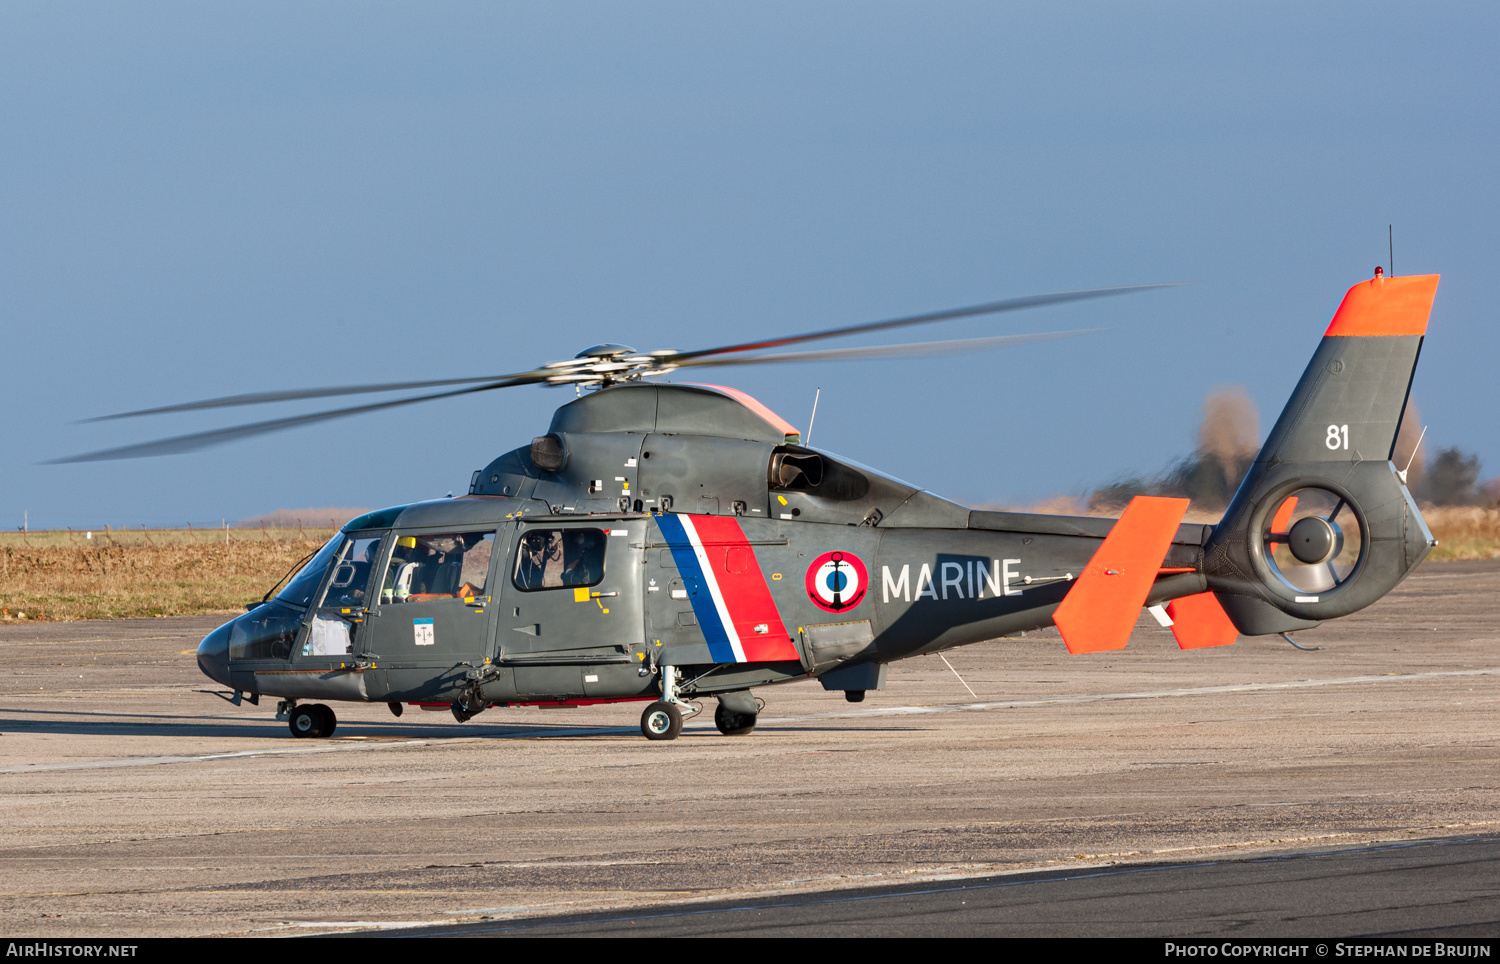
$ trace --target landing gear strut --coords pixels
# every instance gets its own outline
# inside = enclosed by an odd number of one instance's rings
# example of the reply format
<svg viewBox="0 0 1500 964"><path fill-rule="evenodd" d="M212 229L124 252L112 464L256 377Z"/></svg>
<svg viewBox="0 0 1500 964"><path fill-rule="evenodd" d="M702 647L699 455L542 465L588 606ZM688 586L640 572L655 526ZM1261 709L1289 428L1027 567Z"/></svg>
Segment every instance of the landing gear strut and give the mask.
<svg viewBox="0 0 1500 964"><path fill-rule="evenodd" d="M659 741L674 740L679 736L683 725L683 707L696 712L696 708L683 702L677 694L677 670L675 666L661 666L660 670L663 699L650 704L643 713L641 720L641 731L648 740Z"/></svg>

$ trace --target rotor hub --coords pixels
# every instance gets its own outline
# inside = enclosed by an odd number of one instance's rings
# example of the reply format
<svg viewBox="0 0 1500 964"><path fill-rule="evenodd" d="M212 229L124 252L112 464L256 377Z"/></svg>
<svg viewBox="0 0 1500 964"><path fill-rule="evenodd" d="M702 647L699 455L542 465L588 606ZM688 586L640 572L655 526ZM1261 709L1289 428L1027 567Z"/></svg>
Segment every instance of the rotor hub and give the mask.
<svg viewBox="0 0 1500 964"><path fill-rule="evenodd" d="M583 359L604 359L636 354L636 350L627 346L612 344L600 344L587 349L577 354L574 358Z"/></svg>
<svg viewBox="0 0 1500 964"><path fill-rule="evenodd" d="M1291 527L1287 535L1288 549L1300 563L1311 565L1325 562L1336 555L1342 544L1342 534L1335 523L1317 516L1310 516L1300 520Z"/></svg>

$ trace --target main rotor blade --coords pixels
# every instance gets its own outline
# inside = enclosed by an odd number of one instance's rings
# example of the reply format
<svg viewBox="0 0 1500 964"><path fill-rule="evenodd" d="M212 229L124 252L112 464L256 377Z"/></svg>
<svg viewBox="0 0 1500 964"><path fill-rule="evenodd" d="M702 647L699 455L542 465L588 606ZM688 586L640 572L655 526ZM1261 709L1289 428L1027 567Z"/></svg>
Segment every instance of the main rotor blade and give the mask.
<svg viewBox="0 0 1500 964"><path fill-rule="evenodd" d="M996 336L966 339L771 354L690 360L681 363L681 367L699 367L819 361L845 361L939 356L979 351L1068 338L1103 331L1107 329L1084 329L1055 332Z"/></svg>
<svg viewBox="0 0 1500 964"><path fill-rule="evenodd" d="M683 352L662 359L673 363L703 357L756 350L887 329L1024 309L1121 295L1168 287L1179 286L1184 283L1157 283L1150 284L1083 289L1021 297L899 318L715 348Z"/></svg>
<svg viewBox="0 0 1500 964"><path fill-rule="evenodd" d="M506 381L539 373L533 371L503 375L404 382L252 393L248 393L144 409L83 419L82 424L141 416L284 401L429 388L457 385Z"/></svg>
<svg viewBox="0 0 1500 964"><path fill-rule="evenodd" d="M1168 283L1086 289L1022 297L878 322L868 323L723 347L659 355L660 364L677 365L692 360L893 328L1131 293L1176 285ZM522 384L524 379L543 380L540 376L561 374L550 369L534 369L529 371L498 375L247 393L105 415L81 420L86 423L152 415L279 402L461 385L503 383Z"/></svg>
<svg viewBox="0 0 1500 964"><path fill-rule="evenodd" d="M533 379L521 379L494 383L456 390L283 418L262 421L226 428L182 435L51 460L42 464L63 464L126 459L186 453L237 440L350 416L445 398L459 396L530 383Z"/></svg>

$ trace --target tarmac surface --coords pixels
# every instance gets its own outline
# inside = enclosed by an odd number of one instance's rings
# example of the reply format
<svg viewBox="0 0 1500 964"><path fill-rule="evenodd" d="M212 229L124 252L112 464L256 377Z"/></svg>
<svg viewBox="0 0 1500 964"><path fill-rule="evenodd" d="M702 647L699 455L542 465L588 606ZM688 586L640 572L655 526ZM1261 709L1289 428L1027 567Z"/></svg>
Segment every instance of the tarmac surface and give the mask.
<svg viewBox="0 0 1500 964"><path fill-rule="evenodd" d="M1187 941L1320 938L1329 933L1362 941L1396 938L1443 942L1452 954L1455 939L1478 937L1488 946L1500 925L1500 837L1398 843L1236 860L1118 866L973 878L682 906L453 925L385 932L396 937L918 937L1029 937L1168 938Z"/></svg>
<svg viewBox="0 0 1500 964"><path fill-rule="evenodd" d="M1358 879L1375 906L1416 907L1416 894L1446 887L1451 933L1500 935L1495 865L1500 814L1500 562L1427 564L1375 607L1297 637L1324 650L1300 653L1274 637L1186 653L1147 617L1124 652L1070 657L1052 632L986 643L945 654L975 695L934 655L892 665L887 689L854 706L808 682L757 691L768 702L754 735L723 738L711 725L712 700L675 743L647 743L637 730L641 704L561 710L492 710L461 726L444 714L337 703L340 725L332 740L294 740L269 705L230 707L197 672L192 651L221 617L0 625L0 924L24 936L279 935L470 925L486 929L543 915L639 916L878 889L941 890L956 885L1015 895L1026 887L977 887L983 879L1025 881L1104 874L1109 887L1236 867L1256 893L1184 878L1153 899L1176 910L1145 917L1107 887L1083 901L1032 900L1027 913L932 906L941 928L879 908L824 923L842 933L1125 933L1094 925L1114 918L1134 934L1238 936L1235 906L1258 906L1255 933L1368 934L1382 921L1359 902L1328 911L1350 888L1255 881L1264 868L1377 860L1333 873ZM1247 864L1240 858L1332 849L1347 855ZM1121 875L1165 862L1200 865Z"/></svg>

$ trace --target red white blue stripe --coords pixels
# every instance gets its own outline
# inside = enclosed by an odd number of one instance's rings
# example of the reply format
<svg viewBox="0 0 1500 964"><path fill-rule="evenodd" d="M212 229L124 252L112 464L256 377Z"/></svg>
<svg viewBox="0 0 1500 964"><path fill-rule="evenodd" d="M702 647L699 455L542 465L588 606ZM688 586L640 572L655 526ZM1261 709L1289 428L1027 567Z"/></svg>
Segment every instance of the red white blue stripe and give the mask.
<svg viewBox="0 0 1500 964"><path fill-rule="evenodd" d="M723 663L798 660L798 652L787 634L754 551L735 516L695 516L668 513L655 517L683 580L697 620L714 661Z"/></svg>

